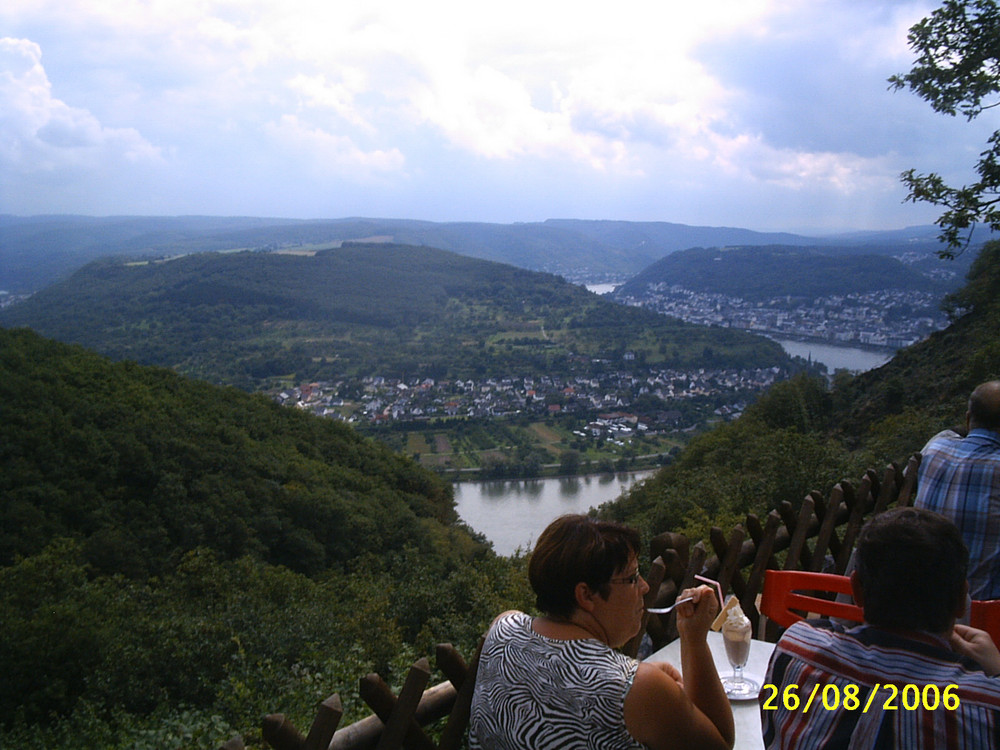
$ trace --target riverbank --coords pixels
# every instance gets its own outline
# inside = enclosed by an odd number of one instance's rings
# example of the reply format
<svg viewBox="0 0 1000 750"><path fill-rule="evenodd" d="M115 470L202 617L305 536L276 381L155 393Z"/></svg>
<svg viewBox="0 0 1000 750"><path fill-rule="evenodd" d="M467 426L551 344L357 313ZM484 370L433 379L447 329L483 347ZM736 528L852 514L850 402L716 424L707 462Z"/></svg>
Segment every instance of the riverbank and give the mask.
<svg viewBox="0 0 1000 750"><path fill-rule="evenodd" d="M672 457L670 453L663 452L624 459L617 459L611 468L600 470L589 470L584 468L574 473L564 473L562 463L543 464L538 473L528 476L486 476L482 467L468 467L456 469L437 469L438 474L453 483L480 481L515 481L539 479L566 479L607 476L623 473L643 471L654 471L669 463Z"/></svg>

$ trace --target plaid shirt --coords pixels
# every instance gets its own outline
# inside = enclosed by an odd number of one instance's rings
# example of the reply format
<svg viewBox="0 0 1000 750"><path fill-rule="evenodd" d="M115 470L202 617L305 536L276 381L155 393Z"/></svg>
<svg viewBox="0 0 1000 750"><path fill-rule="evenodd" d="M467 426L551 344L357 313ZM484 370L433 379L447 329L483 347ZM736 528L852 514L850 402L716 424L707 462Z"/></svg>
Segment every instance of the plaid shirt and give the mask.
<svg viewBox="0 0 1000 750"><path fill-rule="evenodd" d="M789 627L776 645L759 698L765 749L772 750L979 750L1000 747L1000 678L987 676L976 664L950 650L945 640L922 632L909 638L863 624L847 631L825 619L799 622ZM945 695L947 686L955 686ZM958 706L951 704L957 696Z"/></svg>
<svg viewBox="0 0 1000 750"><path fill-rule="evenodd" d="M952 520L958 527L969 549L970 557L968 576L971 599L1000 599L1000 432L974 428L965 439L949 429L936 435L924 447L918 475L918 485L914 505L937 512Z"/></svg>

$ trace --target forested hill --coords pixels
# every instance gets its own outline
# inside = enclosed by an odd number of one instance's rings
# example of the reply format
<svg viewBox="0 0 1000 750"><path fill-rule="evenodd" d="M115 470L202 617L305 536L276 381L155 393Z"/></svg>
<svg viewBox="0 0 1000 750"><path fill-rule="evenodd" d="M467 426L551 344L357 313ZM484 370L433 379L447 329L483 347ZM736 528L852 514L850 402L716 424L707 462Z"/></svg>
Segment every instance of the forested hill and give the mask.
<svg viewBox="0 0 1000 750"><path fill-rule="evenodd" d="M616 299L640 295L653 285L678 286L691 291L713 293L757 301L786 296L809 299L852 292L861 293L886 289L943 293L956 287L957 283L945 284L913 269L893 257L877 254L858 254L856 249L815 248L796 246L766 246L762 247L695 248L674 253L652 264L616 290Z"/></svg>
<svg viewBox="0 0 1000 750"><path fill-rule="evenodd" d="M627 354L642 364L676 367L769 367L789 361L777 343L738 331L694 326L644 310L620 306L557 277L429 248L391 245L350 245L309 254L246 252L228 254L204 253L161 262L98 261L0 314L0 325L30 327L48 337L82 345L114 358L172 367L190 375L251 389L272 378L294 378L300 382L372 375L437 379L534 376L546 373L590 373L600 368L618 368Z"/></svg>
<svg viewBox="0 0 1000 750"><path fill-rule="evenodd" d="M457 520L450 486L431 473L343 425L280 407L263 398L185 378L167 370L112 362L89 351L44 339L28 330L0 330L0 409L3 438L0 448L0 565L11 565L16 557L36 554L57 537L79 538L94 569L136 577L163 574L185 551L204 546L229 559L247 555L309 574L341 565L363 554L412 545L431 553L448 545Z"/></svg>
<svg viewBox="0 0 1000 750"><path fill-rule="evenodd" d="M919 449L930 432L963 423L968 397L975 386L988 380L1000 379L1000 241L986 244L973 260L965 286L945 299L945 307L951 311L954 321L948 328L933 334L926 340L898 352L886 366L844 381L834 393L836 397L833 424L844 439L863 446L870 434L912 433L917 435L915 450Z"/></svg>
<svg viewBox="0 0 1000 750"><path fill-rule="evenodd" d="M748 511L762 516L786 500L796 509L811 489L826 493L841 479L858 480L867 468L879 469L892 461L904 461L938 431L962 424L969 394L977 384L1000 377L1000 243L987 243L971 265L965 286L945 300L954 317L951 326L897 353L887 365L854 377L838 372L831 387L822 379L799 377L775 386L735 421L694 439L671 466L604 509L609 515L629 520L652 533L671 528L703 539L712 525L726 528L743 521Z"/></svg>
<svg viewBox="0 0 1000 750"><path fill-rule="evenodd" d="M412 661L447 640L469 655L486 624L505 606L528 607L516 562L496 557L485 543L456 521L451 488L437 476L338 423L275 405L265 398L188 379L168 370L110 361L89 351L41 338L30 330L0 330L0 664L0 747L215 748L238 732L250 742L264 714L281 709L300 727L312 721L317 700L335 691L345 698L346 724L370 713L357 697L357 677L376 670L395 685Z"/></svg>

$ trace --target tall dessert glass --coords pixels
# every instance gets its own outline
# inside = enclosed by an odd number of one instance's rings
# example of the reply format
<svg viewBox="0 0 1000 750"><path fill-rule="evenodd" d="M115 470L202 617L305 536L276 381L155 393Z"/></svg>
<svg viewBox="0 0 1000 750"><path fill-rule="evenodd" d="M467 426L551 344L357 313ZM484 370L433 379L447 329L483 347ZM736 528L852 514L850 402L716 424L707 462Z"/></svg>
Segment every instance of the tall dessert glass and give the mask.
<svg viewBox="0 0 1000 750"><path fill-rule="evenodd" d="M749 620L738 605L730 609L721 630L728 660L734 671L733 675L722 680L723 687L730 698L741 699L755 698L761 688L756 682L743 676L743 671L748 659L751 643L752 626Z"/></svg>

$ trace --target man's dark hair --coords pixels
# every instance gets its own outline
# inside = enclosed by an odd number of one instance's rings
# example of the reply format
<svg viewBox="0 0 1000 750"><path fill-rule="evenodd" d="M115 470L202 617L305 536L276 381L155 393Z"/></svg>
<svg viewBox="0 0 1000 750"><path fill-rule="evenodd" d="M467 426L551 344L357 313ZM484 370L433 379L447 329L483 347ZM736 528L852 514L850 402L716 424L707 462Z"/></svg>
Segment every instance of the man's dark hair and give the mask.
<svg viewBox="0 0 1000 750"><path fill-rule="evenodd" d="M973 391L970 397L968 407L971 425L978 428L1000 431L1000 381L990 381L979 386Z"/></svg>
<svg viewBox="0 0 1000 750"><path fill-rule="evenodd" d="M536 595L536 605L542 612L559 617L570 617L576 608L575 589L578 583L583 582L606 599L610 593L610 580L617 571L622 571L632 557L638 554L640 539L638 532L621 524L601 521L582 515L564 515L552 522L539 536L529 560L528 571L530 583Z"/></svg>
<svg viewBox="0 0 1000 750"><path fill-rule="evenodd" d="M946 632L963 601L969 554L958 528L945 517L925 509L906 507L887 511L871 519L859 534L857 545L857 570L864 595L864 616L867 623L880 627L927 631L940 634Z"/></svg>

